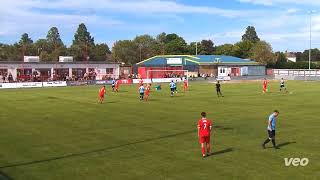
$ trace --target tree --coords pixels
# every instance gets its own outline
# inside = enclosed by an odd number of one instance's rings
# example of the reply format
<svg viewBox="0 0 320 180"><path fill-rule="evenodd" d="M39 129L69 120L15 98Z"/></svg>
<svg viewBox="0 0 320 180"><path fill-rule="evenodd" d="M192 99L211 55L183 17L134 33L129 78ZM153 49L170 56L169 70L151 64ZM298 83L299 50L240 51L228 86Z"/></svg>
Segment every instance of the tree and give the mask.
<svg viewBox="0 0 320 180"><path fill-rule="evenodd" d="M152 36L148 35L140 35L142 36L138 36L133 40L133 44L134 42L138 48L137 50L139 51L139 61L141 61L148 58L155 56L157 53L156 54L157 49L156 46L157 42L156 41ZM141 58L140 56L141 54Z"/></svg>
<svg viewBox="0 0 320 180"><path fill-rule="evenodd" d="M48 32L46 38L48 48L46 51L48 52L49 56L49 60L52 61L56 61L58 60L58 56L63 55L63 54L66 50L66 48L63 43L60 37L60 35L57 27L51 27Z"/></svg>
<svg viewBox="0 0 320 180"><path fill-rule="evenodd" d="M187 53L191 55L196 55L196 48L197 50L199 55L200 48L201 49L202 49L200 44L197 42L192 42L188 45L187 46ZM196 47L196 43L198 43L198 47Z"/></svg>
<svg viewBox="0 0 320 180"><path fill-rule="evenodd" d="M33 46L33 41L26 32L25 34L24 32L24 35L23 33L19 42L19 45L21 49L22 58L23 60L23 56L28 55L35 55L35 54L34 50L32 46Z"/></svg>
<svg viewBox="0 0 320 180"><path fill-rule="evenodd" d="M16 43L13 45L1 44L0 42L0 61L18 61L20 60L21 62L21 53L19 45Z"/></svg>
<svg viewBox="0 0 320 180"><path fill-rule="evenodd" d="M132 65L138 62L139 62L138 48L137 44L130 40L119 40L121 41L116 41L113 47L112 48L112 56L114 61L119 62L124 62L124 63Z"/></svg>
<svg viewBox="0 0 320 180"><path fill-rule="evenodd" d="M256 43L251 50L251 59L252 59L263 64L267 65L272 64L270 65L275 64L276 60L276 58L272 51L272 48L270 44L264 41L260 41Z"/></svg>
<svg viewBox="0 0 320 180"><path fill-rule="evenodd" d="M315 49L311 49L311 61L320 61L320 50L316 48ZM302 53L301 58L300 60L305 61L309 61L309 50L306 50Z"/></svg>
<svg viewBox="0 0 320 180"><path fill-rule="evenodd" d="M242 36L242 40L245 41L249 41L253 43L255 43L259 41L260 41L260 40L256 32L255 27L251 26L248 26L246 29L246 31L244 35Z"/></svg>
<svg viewBox="0 0 320 180"><path fill-rule="evenodd" d="M93 55L92 60L99 61L106 61L111 60L111 52L107 44L103 43L101 44L97 44L95 45Z"/></svg>
<svg viewBox="0 0 320 180"><path fill-rule="evenodd" d="M281 63L289 61L288 60L285 54L286 53L280 52L275 52L276 62L277 63Z"/></svg>
<svg viewBox="0 0 320 180"><path fill-rule="evenodd" d="M81 23L78 28L74 36L73 44L72 44L70 52L75 53L77 54L72 54L76 60L82 60L86 61L91 55L93 55L92 51L94 47L94 39L87 30L85 24Z"/></svg>
<svg viewBox="0 0 320 180"><path fill-rule="evenodd" d="M52 51L57 49L58 48L63 47L64 45L60 37L60 35L57 27L52 27L48 32L46 38L48 39L46 39L50 50L52 50Z"/></svg>
<svg viewBox="0 0 320 180"><path fill-rule="evenodd" d="M41 61L49 61L50 60L49 55L47 52L48 51L41 51L39 57Z"/></svg>
<svg viewBox="0 0 320 180"><path fill-rule="evenodd" d="M214 53L214 44L212 40L202 40L200 44L200 49L198 50L200 50L198 54L205 55L213 55Z"/></svg>
<svg viewBox="0 0 320 180"><path fill-rule="evenodd" d="M216 47L216 51L215 51L217 55L226 55L230 56L234 55L234 46L231 44L224 44Z"/></svg>
<svg viewBox="0 0 320 180"><path fill-rule="evenodd" d="M296 62L303 61L302 56L303 53L301 52L297 52L295 53L296 57L296 61L298 61Z"/></svg>
<svg viewBox="0 0 320 180"><path fill-rule="evenodd" d="M162 55L166 54L165 49L166 33L163 32L161 33L160 34L156 36L156 43L154 47L154 50L156 54L162 54Z"/></svg>
<svg viewBox="0 0 320 180"><path fill-rule="evenodd" d="M186 54L187 52L187 44L184 39L176 34L172 33L174 34L170 34L166 35L166 37L164 41L165 45L164 44L165 48L164 47L166 54Z"/></svg>
<svg viewBox="0 0 320 180"><path fill-rule="evenodd" d="M246 40L242 40L244 41L241 41L235 44L234 46L236 46L237 52L235 52L233 53L237 56L235 57L243 58L245 59L250 57L251 48L255 45L250 41Z"/></svg>
<svg viewBox="0 0 320 180"><path fill-rule="evenodd" d="M37 55L40 55L42 51L44 51L48 52L50 48L49 49L49 45L46 39L41 39L37 40L34 44L34 48L36 49L37 53Z"/></svg>

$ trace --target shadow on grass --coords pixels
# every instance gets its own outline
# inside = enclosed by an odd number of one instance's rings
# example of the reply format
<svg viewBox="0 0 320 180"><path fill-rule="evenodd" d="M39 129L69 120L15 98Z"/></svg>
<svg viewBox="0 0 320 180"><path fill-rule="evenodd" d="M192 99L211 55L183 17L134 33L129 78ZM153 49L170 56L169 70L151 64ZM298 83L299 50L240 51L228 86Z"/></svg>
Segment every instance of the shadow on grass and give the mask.
<svg viewBox="0 0 320 180"><path fill-rule="evenodd" d="M50 97L47 97L47 99L60 99L60 98L52 96L48 96Z"/></svg>
<svg viewBox="0 0 320 180"><path fill-rule="evenodd" d="M278 144L277 145L278 148L280 148L284 146L285 146L296 143L295 141L291 142L286 142ZM273 148L271 145L270 147L266 147L269 148Z"/></svg>
<svg viewBox="0 0 320 180"><path fill-rule="evenodd" d="M13 178L12 178L6 174L1 171L0 172L0 180L13 180Z"/></svg>
<svg viewBox="0 0 320 180"><path fill-rule="evenodd" d="M225 127L218 125L217 126L213 126L213 129L228 130L233 130L234 128L229 127Z"/></svg>
<svg viewBox="0 0 320 180"><path fill-rule="evenodd" d="M145 143L154 141L162 139L171 138L178 136L194 133L197 132L194 130L188 130L190 131L186 131L169 135L152 138L148 139L131 142L124 144L96 149L89 151L77 153L73 153L65 155L53 157L45 159L39 160L35 160L27 162L14 163L6 165L2 165L1 164L0 169L3 169L13 167L26 166L36 164L44 163L52 161L60 160L65 159L76 157L79 157L91 154L107 151L120 148L127 146Z"/></svg>
<svg viewBox="0 0 320 180"><path fill-rule="evenodd" d="M214 152L208 155L210 156L224 154L230 152L234 151L233 150L233 148L228 148L226 149Z"/></svg>
<svg viewBox="0 0 320 180"><path fill-rule="evenodd" d="M124 91L121 90L117 92L111 92L114 93L127 93L129 91L123 90Z"/></svg>
<svg viewBox="0 0 320 180"><path fill-rule="evenodd" d="M296 143L295 141L291 142L287 142L281 143L277 145L279 148L285 146Z"/></svg>

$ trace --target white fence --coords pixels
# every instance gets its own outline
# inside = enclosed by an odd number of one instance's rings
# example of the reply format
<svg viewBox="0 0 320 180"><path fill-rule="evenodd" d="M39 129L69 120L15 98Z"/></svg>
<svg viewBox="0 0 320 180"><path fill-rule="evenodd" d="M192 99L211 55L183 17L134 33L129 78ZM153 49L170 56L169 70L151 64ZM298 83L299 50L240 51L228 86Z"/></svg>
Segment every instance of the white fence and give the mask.
<svg viewBox="0 0 320 180"><path fill-rule="evenodd" d="M273 70L274 74L274 75L278 75L293 76L319 76L320 78L320 69L310 69L312 70L304 69L275 69Z"/></svg>
<svg viewBox="0 0 320 180"><path fill-rule="evenodd" d="M320 80L320 69L310 69L312 70L304 69L274 69L273 71L275 78L276 79L280 79L282 78L292 80Z"/></svg>
<svg viewBox="0 0 320 180"><path fill-rule="evenodd" d="M51 82L32 82L14 83L0 83L0 89L6 89L23 88L34 88L51 87L63 87L67 86L67 85L66 81L53 81Z"/></svg>

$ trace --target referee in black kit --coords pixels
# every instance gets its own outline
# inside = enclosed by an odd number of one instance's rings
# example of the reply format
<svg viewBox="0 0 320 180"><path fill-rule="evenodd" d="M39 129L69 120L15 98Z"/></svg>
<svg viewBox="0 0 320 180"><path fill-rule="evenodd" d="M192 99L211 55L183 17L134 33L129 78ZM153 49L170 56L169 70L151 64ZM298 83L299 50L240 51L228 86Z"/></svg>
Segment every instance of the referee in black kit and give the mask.
<svg viewBox="0 0 320 180"><path fill-rule="evenodd" d="M217 96L219 97L222 96L220 97L224 97L222 93L221 92L221 85L219 81L218 80L216 84L216 88Z"/></svg>

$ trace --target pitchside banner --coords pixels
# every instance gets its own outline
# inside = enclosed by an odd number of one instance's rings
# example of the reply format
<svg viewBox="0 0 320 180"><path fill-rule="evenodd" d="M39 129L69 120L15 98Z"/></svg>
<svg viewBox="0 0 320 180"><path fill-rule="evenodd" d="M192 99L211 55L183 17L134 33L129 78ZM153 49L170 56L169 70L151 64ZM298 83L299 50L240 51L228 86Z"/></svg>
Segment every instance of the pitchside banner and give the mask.
<svg viewBox="0 0 320 180"><path fill-rule="evenodd" d="M53 81L51 82L43 82L43 87L63 87L67 86L67 85L66 81Z"/></svg>
<svg viewBox="0 0 320 180"><path fill-rule="evenodd" d="M94 83L97 85L108 85L112 84L112 80L98 80ZM132 80L130 79L124 79L122 80L118 80L119 82L119 84L132 84Z"/></svg>
<svg viewBox="0 0 320 180"><path fill-rule="evenodd" d="M67 86L67 83L64 81L57 81L53 82L32 82L14 83L4 83L0 84L0 89L5 89L22 88L33 88L50 87L60 87Z"/></svg>
<svg viewBox="0 0 320 180"><path fill-rule="evenodd" d="M38 88L42 87L42 82L26 82L24 83L4 83L0 85L0 88L3 89L21 88L35 88L39 87Z"/></svg>
<svg viewBox="0 0 320 180"><path fill-rule="evenodd" d="M181 78L154 78L152 79L143 79L143 83L168 83L172 81L173 80L175 82L181 82ZM139 83L140 79L133 79L133 83L135 84Z"/></svg>
<svg viewBox="0 0 320 180"><path fill-rule="evenodd" d="M108 85L112 84L112 80L98 80L94 82L96 83L94 84L99 85Z"/></svg>

